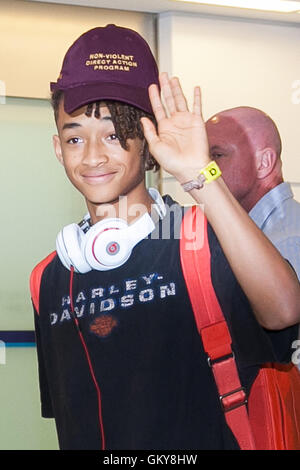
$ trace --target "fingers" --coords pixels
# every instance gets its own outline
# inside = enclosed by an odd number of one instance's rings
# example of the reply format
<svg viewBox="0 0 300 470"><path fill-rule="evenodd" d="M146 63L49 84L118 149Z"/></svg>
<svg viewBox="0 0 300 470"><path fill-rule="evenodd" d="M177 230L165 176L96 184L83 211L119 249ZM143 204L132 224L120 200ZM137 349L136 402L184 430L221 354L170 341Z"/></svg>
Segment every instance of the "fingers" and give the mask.
<svg viewBox="0 0 300 470"><path fill-rule="evenodd" d="M167 73L162 73L159 78L160 79L161 91L165 104L167 110L170 115L174 114L176 111L176 106L175 101L173 95L173 91L171 87L170 81Z"/></svg>
<svg viewBox="0 0 300 470"><path fill-rule="evenodd" d="M166 117L166 110L170 116L171 115L179 111L188 111L187 103L184 95L179 81L177 77L169 78L167 73L161 73L160 78L161 93L164 100L165 108L163 106L158 88L155 84L149 86L149 96L153 111L157 121L158 122Z"/></svg>
<svg viewBox="0 0 300 470"><path fill-rule="evenodd" d="M159 91L157 85L153 84L149 86L149 96L154 115L156 119L157 123L158 122L166 117L166 114L161 100Z"/></svg>
<svg viewBox="0 0 300 470"><path fill-rule="evenodd" d="M177 112L184 111L188 110L186 99L184 95L178 78L176 77L169 78L167 73L162 73L160 76L160 81L162 93L168 113L171 115Z"/></svg>
<svg viewBox="0 0 300 470"><path fill-rule="evenodd" d="M159 142L159 138L157 135L156 129L154 125L148 118L142 116L141 121L143 128L144 135L148 143L149 149L153 148L153 147L158 140Z"/></svg>
<svg viewBox="0 0 300 470"><path fill-rule="evenodd" d="M199 86L196 86L194 90L194 96L193 109L193 113L203 118L202 113L202 105L201 90Z"/></svg>
<svg viewBox="0 0 300 470"><path fill-rule="evenodd" d="M174 78L171 78L170 82L172 93L173 98L175 106L175 111L183 112L188 110L188 107L186 99L184 95L178 78L176 77L172 77Z"/></svg>
<svg viewBox="0 0 300 470"><path fill-rule="evenodd" d="M164 106L162 103L161 97L157 86L153 84L149 88L149 95L153 111L157 122L165 118L167 114L172 115L178 112L184 112L188 111L188 104L181 87L180 81L176 76L169 79L168 74L164 72L160 76L161 93L164 100ZM202 104L200 87L196 86L194 90L193 114L203 117L202 116Z"/></svg>

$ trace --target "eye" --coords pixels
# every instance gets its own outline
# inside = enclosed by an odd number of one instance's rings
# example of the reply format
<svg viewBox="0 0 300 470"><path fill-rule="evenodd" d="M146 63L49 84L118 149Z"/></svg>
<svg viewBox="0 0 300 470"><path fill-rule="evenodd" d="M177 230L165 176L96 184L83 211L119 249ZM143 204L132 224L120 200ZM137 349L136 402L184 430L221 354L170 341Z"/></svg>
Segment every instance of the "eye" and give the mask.
<svg viewBox="0 0 300 470"><path fill-rule="evenodd" d="M212 154L212 158L215 159L216 159L220 158L224 156L224 153L218 152L213 152Z"/></svg>
<svg viewBox="0 0 300 470"><path fill-rule="evenodd" d="M119 140L118 136L114 133L110 134L109 134L107 138L108 140L113 141Z"/></svg>
<svg viewBox="0 0 300 470"><path fill-rule="evenodd" d="M74 137L69 139L68 138L67 143L74 145L80 143L82 143L83 140L81 138L77 137Z"/></svg>
<svg viewBox="0 0 300 470"><path fill-rule="evenodd" d="M119 139L116 133L112 132L107 135L106 140L108 143L115 144L119 144Z"/></svg>

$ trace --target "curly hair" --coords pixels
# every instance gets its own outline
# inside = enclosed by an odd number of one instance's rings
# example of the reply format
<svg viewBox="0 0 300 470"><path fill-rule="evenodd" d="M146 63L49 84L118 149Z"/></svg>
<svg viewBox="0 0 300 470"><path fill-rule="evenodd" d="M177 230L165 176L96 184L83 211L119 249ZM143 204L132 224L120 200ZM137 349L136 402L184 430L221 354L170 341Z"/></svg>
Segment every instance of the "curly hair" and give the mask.
<svg viewBox="0 0 300 470"><path fill-rule="evenodd" d="M144 148L143 155L145 159L145 171L151 170L158 171L160 167L158 163L150 153L149 151L147 142L144 137L142 125L140 121L141 117L147 117L156 125L156 121L154 116L128 104L117 101L105 100L87 104L85 115L91 117L94 109L94 116L99 119L100 115L100 106L104 105L109 109L116 134L123 149L128 150L128 139L140 138L139 139L144 141ZM56 123L58 119L58 112L60 103L63 97L63 90L55 90L51 97L51 102L54 112Z"/></svg>

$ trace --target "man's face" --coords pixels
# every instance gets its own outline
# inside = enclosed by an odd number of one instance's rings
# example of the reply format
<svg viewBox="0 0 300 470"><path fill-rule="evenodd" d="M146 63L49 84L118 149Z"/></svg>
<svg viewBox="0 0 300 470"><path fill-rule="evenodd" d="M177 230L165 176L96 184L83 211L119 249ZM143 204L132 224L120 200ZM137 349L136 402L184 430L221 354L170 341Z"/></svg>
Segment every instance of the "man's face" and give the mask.
<svg viewBox="0 0 300 470"><path fill-rule="evenodd" d="M207 121L206 126L208 137L210 152L210 157L217 162L222 172L222 177L232 193L241 204L251 191L256 180L256 171L254 154L255 152L245 131L233 118L219 114Z"/></svg>
<svg viewBox="0 0 300 470"><path fill-rule="evenodd" d="M100 118L96 118L93 113L91 117L85 116L86 106L81 108L70 115L64 111L63 103L61 101L57 120L58 136L54 136L54 144L56 155L64 167L68 177L72 183L84 196L88 204L116 203L119 197L127 195L144 182L144 167L141 155L143 145L141 139L128 139L129 150L127 151L122 148L118 139L108 108L104 106L100 108Z"/></svg>

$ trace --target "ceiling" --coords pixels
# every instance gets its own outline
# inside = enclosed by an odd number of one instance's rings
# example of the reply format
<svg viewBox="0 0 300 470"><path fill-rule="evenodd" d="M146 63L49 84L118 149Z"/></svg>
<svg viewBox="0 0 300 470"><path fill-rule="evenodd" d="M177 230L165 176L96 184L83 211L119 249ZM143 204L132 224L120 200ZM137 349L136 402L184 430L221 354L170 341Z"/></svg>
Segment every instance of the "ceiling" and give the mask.
<svg viewBox="0 0 300 470"><path fill-rule="evenodd" d="M300 24L300 13L284 13L266 12L260 11L226 7L203 5L199 5L171 0L24 0L27 1L32 1L44 3L55 3L69 5L76 5L80 6L135 11L154 13L160 13L173 11L210 15L217 15L252 19L270 21L286 22ZM248 0L250 4L252 0Z"/></svg>

